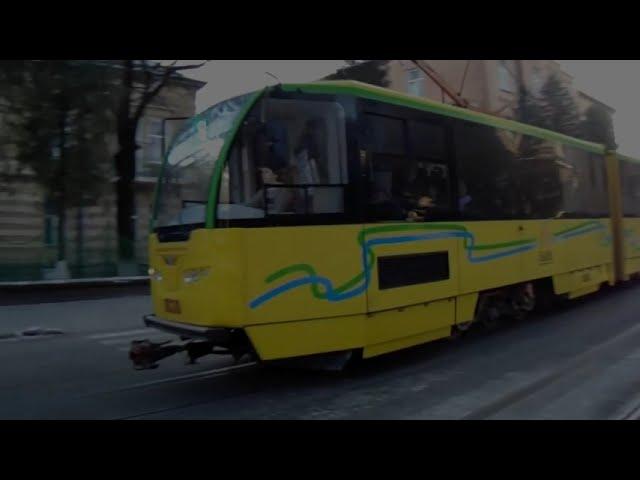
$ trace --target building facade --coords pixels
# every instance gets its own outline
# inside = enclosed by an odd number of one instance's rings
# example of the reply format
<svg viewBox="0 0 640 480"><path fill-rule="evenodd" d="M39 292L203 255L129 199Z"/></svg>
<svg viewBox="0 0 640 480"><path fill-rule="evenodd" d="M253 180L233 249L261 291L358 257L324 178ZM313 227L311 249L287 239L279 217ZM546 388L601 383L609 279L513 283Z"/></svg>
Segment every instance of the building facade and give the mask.
<svg viewBox="0 0 640 480"><path fill-rule="evenodd" d="M61 273L57 265L58 244L57 225L58 219L46 202L44 193L28 174L12 178L9 184L0 189L0 282L45 280L67 275L76 278L117 276L123 274L118 264L117 212L115 190L115 177L104 189L105 193L92 205L67 209L64 245L66 263L65 272ZM163 119L175 117L189 117L195 114L196 93L205 83L180 76L172 79L146 109L137 129L137 142L140 147L136 153L135 206L135 270L127 273L147 275L147 243L154 191L162 159L163 143ZM180 121L167 121L165 145L179 126ZM111 137L109 154L113 156L118 151L115 132ZM3 162L10 161L4 152Z"/></svg>
<svg viewBox="0 0 640 480"><path fill-rule="evenodd" d="M581 115L594 103L602 104L612 115L615 110L574 87L573 77L562 69L560 64L553 60L424 60L437 72L442 79L472 106L513 120L518 99L518 85L520 70L525 87L533 96L539 94L546 80L555 73L567 87L574 99ZM391 60L386 63L388 88L445 103L454 104L453 100L446 95L441 87L411 61L405 60Z"/></svg>

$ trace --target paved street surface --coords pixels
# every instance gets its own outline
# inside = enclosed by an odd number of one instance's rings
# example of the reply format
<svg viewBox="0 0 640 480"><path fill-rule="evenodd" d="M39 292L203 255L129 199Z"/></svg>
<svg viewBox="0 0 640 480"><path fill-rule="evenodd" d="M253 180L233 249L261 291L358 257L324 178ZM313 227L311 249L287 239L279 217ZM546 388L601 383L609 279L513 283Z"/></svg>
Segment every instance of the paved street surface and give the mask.
<svg viewBox="0 0 640 480"><path fill-rule="evenodd" d="M635 418L640 411L640 284L607 291L546 315L504 325L492 332L478 330L459 341L442 341L367 361L343 374L245 366L235 367L227 357L203 357L196 366L187 366L182 355L163 360L157 370L134 371L127 357L130 340L145 338L160 340L172 337L144 327L140 317L150 311L150 298L142 292L128 289L83 301L71 295L64 301L37 303L37 298L12 302L5 298L0 307L0 418L5 419L588 419ZM11 335L33 327L61 330L60 334L29 337Z"/></svg>

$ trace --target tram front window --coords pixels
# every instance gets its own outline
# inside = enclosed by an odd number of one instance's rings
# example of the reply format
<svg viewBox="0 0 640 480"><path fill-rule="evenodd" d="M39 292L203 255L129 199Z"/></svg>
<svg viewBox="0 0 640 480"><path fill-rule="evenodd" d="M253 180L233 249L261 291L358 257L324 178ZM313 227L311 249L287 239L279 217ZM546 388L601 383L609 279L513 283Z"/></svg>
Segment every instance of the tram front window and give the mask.
<svg viewBox="0 0 640 480"><path fill-rule="evenodd" d="M174 139L166 159L158 190L155 223L156 227L181 225L204 224L205 215L212 175L224 143L238 116L253 94L249 94L230 99L214 106L193 118Z"/></svg>
<svg viewBox="0 0 640 480"><path fill-rule="evenodd" d="M266 98L257 104L247 118L234 144L221 180L217 219L222 220L256 219L272 215L306 215L343 213L343 185L347 183L345 117L341 104L334 102Z"/></svg>

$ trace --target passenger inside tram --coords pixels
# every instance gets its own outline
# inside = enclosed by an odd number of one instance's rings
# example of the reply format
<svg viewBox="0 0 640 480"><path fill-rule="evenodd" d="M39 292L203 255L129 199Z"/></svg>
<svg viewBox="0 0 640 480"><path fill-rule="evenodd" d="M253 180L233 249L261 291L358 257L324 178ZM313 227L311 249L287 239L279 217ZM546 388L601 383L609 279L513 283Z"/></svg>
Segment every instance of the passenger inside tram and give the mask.
<svg viewBox="0 0 640 480"><path fill-rule="evenodd" d="M287 168L280 169L276 175L270 167L258 167L261 178L262 186L245 205L249 207L265 209L270 213L286 213L293 212L295 196L292 189L284 187L284 185L290 184L289 178L291 174L291 170ZM283 184L283 187L278 186ZM265 198L267 203L265 204Z"/></svg>

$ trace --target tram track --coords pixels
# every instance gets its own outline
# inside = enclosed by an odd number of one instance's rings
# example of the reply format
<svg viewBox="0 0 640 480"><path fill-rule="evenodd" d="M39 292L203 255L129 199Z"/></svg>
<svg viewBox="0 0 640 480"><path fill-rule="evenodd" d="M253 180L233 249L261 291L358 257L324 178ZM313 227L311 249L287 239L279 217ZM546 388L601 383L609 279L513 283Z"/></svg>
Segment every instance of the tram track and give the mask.
<svg viewBox="0 0 640 480"><path fill-rule="evenodd" d="M142 389L156 386L180 383L187 381L204 379L227 375L233 371L242 370L257 366L257 362L249 362L246 363L208 370L203 372L199 372L146 382L135 384L109 391L109 393L114 393Z"/></svg>
<svg viewBox="0 0 640 480"><path fill-rule="evenodd" d="M528 384L516 389L501 397L463 416L459 420L481 420L488 419L529 398L551 386L569 377L597 370L607 366L598 361L603 356L612 351L624 351L619 346L637 337L640 342L640 323L601 343L568 361L563 367L555 370ZM620 419L629 419L640 418L640 402Z"/></svg>
<svg viewBox="0 0 640 480"><path fill-rule="evenodd" d="M112 395L117 395L129 392L148 390L185 383L195 383L199 381L203 381L228 377L236 372L243 371L251 371L257 367L257 362L249 362L241 364L235 365L189 374L170 377L152 381L139 383L118 388L102 392L90 394L91 396ZM140 419L152 415L161 414L167 412L172 412L221 400L238 395L237 392L228 391L222 398L218 397L214 398L208 397L195 399L164 407L150 409L130 414L113 417L112 420L127 420Z"/></svg>
<svg viewBox="0 0 640 480"><path fill-rule="evenodd" d="M633 345L640 343L640 325L633 325L607 340L598 344L568 360L562 368L556 369L494 400L489 402L458 418L462 420L474 420L489 419L528 399L562 381L575 381L581 375L585 375L607 367L608 363L602 361L602 358L626 351L625 344ZM248 370L256 365L252 363L218 369L133 385L118 391L141 389L226 376L236 370ZM177 405L121 417L118 419L135 419L204 405L237 396L245 396L247 391L239 392L231 392L222 398L208 398ZM357 388L362 389L372 385L384 383L385 379L390 380L383 368L379 376L366 368L350 380L355 382ZM640 399L638 403L622 419L640 419ZM425 357L438 357L449 350L443 345L444 349L437 348ZM423 367L415 367L405 369L409 371L418 370ZM251 388L251 393L255 393L258 389ZM349 384L349 378L341 378ZM329 387L335 383L329 382ZM316 395L308 392L312 396Z"/></svg>
<svg viewBox="0 0 640 480"><path fill-rule="evenodd" d="M434 419L566 418L602 418L631 420L640 418L640 377L633 372L640 359L640 328L633 312L637 303L637 286L603 292L603 296L587 298L547 315L533 316L522 322L505 322L492 331L478 328L454 342L443 340L367 360L340 374L277 367L263 368L252 362L234 365L230 362L204 363L186 371L176 361L151 372L132 372L112 342L124 340L140 331L139 327L121 331L78 332L67 324L55 325L65 328L65 335L55 336L60 342L23 342L25 350L7 345L5 357L31 361L24 377L49 364L50 350L64 348L77 352L53 366L79 365L77 379L69 374L55 380L55 387L46 385L44 376L31 388L26 380L16 387L13 383L21 378L7 379L3 385L7 416L24 418L179 419L244 418L248 419L295 418L369 419L379 418ZM85 374L95 360L100 374L90 378ZM95 356L95 342L103 343L99 355Z"/></svg>
<svg viewBox="0 0 640 480"><path fill-rule="evenodd" d="M181 375L173 376L145 382L136 383L111 389L88 393L81 397L93 397L101 395L114 394L139 390L143 390L149 388L166 386L176 384L185 383L190 381L205 380L211 378L221 377L229 375L235 371L249 370L258 365L257 362L248 362L229 366Z"/></svg>

